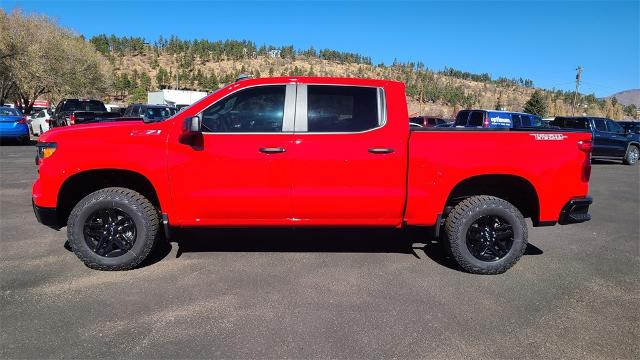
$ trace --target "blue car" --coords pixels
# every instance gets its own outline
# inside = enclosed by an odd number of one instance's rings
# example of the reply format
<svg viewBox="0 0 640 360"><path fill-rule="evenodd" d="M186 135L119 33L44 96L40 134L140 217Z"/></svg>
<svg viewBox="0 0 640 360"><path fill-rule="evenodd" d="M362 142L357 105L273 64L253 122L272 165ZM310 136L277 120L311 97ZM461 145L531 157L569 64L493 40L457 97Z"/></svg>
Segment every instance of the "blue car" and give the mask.
<svg viewBox="0 0 640 360"><path fill-rule="evenodd" d="M491 128L510 128L533 127L543 127L544 125L540 116L525 113L490 110L477 110L462 110L458 112L454 127L468 127Z"/></svg>
<svg viewBox="0 0 640 360"><path fill-rule="evenodd" d="M0 107L0 140L10 139L17 140L22 143L27 143L30 139L29 130L26 118L19 110L8 107Z"/></svg>

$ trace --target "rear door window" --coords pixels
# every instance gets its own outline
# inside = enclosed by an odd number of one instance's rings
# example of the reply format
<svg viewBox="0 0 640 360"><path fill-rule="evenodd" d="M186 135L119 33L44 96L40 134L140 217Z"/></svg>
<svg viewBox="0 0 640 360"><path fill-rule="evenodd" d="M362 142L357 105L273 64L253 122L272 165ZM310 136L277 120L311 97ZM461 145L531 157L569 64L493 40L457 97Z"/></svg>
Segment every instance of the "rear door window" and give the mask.
<svg viewBox="0 0 640 360"><path fill-rule="evenodd" d="M378 89L370 87L342 86L310 85L307 88L307 132L361 132L379 127L384 119L379 119L378 98Z"/></svg>
<svg viewBox="0 0 640 360"><path fill-rule="evenodd" d="M471 114L469 121L469 126L474 127L479 127L483 125L483 121L484 117L482 112L478 111L473 111Z"/></svg>

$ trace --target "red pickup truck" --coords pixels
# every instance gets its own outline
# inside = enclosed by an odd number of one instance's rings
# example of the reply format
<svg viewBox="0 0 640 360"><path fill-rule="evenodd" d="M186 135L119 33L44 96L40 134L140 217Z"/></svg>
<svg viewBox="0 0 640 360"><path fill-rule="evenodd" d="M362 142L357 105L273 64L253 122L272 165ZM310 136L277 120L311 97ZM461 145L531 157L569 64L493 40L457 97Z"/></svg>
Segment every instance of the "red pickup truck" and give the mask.
<svg viewBox="0 0 640 360"><path fill-rule="evenodd" d="M33 186L33 206L38 221L57 230L66 225L72 251L89 267L102 270L121 270L135 267L147 257L158 240L165 241L174 227L227 226L364 226L387 227L419 226L432 227L461 267L472 273L493 274L506 271L523 255L527 244L526 216L536 226L582 222L590 219L588 189L590 170L591 133L578 130L434 128L414 129L409 127L404 84L395 81L312 77L284 77L238 81L212 94L172 117L162 122L128 121L80 125L50 131L40 136L36 160L40 176Z"/></svg>

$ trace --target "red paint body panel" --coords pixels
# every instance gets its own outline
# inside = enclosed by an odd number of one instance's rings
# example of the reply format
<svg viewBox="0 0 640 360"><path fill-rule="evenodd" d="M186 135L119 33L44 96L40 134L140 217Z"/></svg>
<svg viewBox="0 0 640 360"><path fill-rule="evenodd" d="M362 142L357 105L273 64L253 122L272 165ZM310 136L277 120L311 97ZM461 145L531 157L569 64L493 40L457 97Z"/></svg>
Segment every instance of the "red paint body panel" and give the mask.
<svg viewBox="0 0 640 360"><path fill-rule="evenodd" d="M437 214L442 213L449 195L456 185L466 179L481 175L514 175L522 178L532 184L539 200L540 214L539 221L557 221L562 208L571 198L587 196L589 184L581 178L583 164L589 161L588 154L578 150L578 141L587 141L591 139L590 133L563 133L566 138L562 140L535 140L535 132L515 131L466 131L462 130L412 132L409 149L410 156L409 167L408 202L406 214L407 223L417 225L432 225L436 223Z"/></svg>
<svg viewBox="0 0 640 360"><path fill-rule="evenodd" d="M563 206L572 198L588 195L588 183L580 177L588 155L577 148L578 141L591 139L589 133L557 133L565 136L560 140L541 140L524 131L477 131L455 130L409 132L407 106L402 83L380 80L299 77L244 80L230 85L210 95L173 117L161 123L121 122L79 125L52 130L42 135L39 142L57 142L57 151L39 165L40 176L33 187L33 202L40 207L56 208L61 185L74 175L88 170L117 169L133 171L147 178L157 193L162 211L174 226L369 226L434 225L453 188L462 181L471 177L490 174L516 175L531 183L537 194L540 206L540 221L557 221ZM359 133L336 133L202 134L198 144L184 141L184 121L229 94L242 88L269 84L327 84L382 87L385 94L387 122L379 128ZM264 147L280 147L288 149L285 153L267 154L258 151ZM372 148L390 148L393 153L375 154L368 151Z"/></svg>

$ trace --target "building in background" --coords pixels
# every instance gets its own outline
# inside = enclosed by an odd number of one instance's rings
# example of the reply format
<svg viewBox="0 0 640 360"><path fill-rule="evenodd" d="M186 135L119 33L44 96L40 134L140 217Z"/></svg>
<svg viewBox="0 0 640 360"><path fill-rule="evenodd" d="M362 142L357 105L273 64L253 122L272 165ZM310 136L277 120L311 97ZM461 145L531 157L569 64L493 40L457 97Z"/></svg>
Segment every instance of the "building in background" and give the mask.
<svg viewBox="0 0 640 360"><path fill-rule="evenodd" d="M154 104L176 106L174 107L179 108L190 105L206 96L206 92L183 90L164 89L159 91L152 92L148 92L148 99L147 104Z"/></svg>

